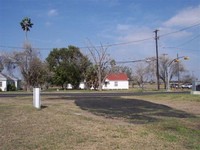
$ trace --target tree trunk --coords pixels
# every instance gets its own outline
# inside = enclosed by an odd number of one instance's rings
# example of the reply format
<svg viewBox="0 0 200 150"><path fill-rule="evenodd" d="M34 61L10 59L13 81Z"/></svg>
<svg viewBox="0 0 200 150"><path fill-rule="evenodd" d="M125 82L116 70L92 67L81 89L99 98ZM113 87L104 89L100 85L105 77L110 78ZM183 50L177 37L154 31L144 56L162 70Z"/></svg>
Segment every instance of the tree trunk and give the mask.
<svg viewBox="0 0 200 150"><path fill-rule="evenodd" d="M25 42L28 43L27 31L25 31Z"/></svg>
<svg viewBox="0 0 200 150"><path fill-rule="evenodd" d="M98 81L99 87L99 91L102 91L102 87L101 76L101 69L99 64L98 67Z"/></svg>
<svg viewBox="0 0 200 150"><path fill-rule="evenodd" d="M165 80L164 83L164 89L167 89L167 85Z"/></svg>

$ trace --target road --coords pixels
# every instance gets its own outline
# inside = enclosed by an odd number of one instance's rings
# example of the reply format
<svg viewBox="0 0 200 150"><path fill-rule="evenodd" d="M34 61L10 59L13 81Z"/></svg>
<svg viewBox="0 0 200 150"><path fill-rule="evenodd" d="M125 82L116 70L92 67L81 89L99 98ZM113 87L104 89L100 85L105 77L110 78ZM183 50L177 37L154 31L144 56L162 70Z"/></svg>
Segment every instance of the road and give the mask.
<svg viewBox="0 0 200 150"><path fill-rule="evenodd" d="M94 97L111 97L128 96L133 96L146 95L163 94L188 94L191 92L85 92L81 93L69 92L41 92L41 96L59 96L76 97ZM34 94L30 92L19 92L12 93L8 92L4 93L6 92L2 93L0 93L0 98L3 97L16 97L31 96Z"/></svg>

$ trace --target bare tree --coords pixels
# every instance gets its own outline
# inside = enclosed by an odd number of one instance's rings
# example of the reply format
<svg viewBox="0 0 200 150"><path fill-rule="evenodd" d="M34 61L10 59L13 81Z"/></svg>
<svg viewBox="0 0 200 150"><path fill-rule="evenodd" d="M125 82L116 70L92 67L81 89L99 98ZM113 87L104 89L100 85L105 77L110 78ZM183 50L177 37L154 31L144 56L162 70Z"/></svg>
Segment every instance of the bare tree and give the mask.
<svg viewBox="0 0 200 150"><path fill-rule="evenodd" d="M165 56L161 56L160 58L159 65L159 76L161 80L162 80L164 84L164 88L166 89L167 83L167 78L169 73L167 71L168 66L170 62L170 59L169 58Z"/></svg>
<svg viewBox="0 0 200 150"><path fill-rule="evenodd" d="M129 66L121 65L117 65L115 61L116 60L111 60L110 63L110 70L109 68L110 71L108 72L116 73L120 73L118 72L125 73L128 77L130 81L132 78L132 70Z"/></svg>
<svg viewBox="0 0 200 150"><path fill-rule="evenodd" d="M39 58L40 57L33 57L33 58L30 62L29 71L29 75L28 80L30 81L28 81L31 86L34 87L42 87L42 86L45 82L47 80L48 74L49 71L46 63L41 61Z"/></svg>
<svg viewBox="0 0 200 150"><path fill-rule="evenodd" d="M19 52L13 51L15 52L4 54L4 64L6 68L11 75L15 69L19 70L23 78L24 82L24 86L27 91L31 89L29 88L32 87L39 86L43 77L42 75L46 74L45 73L45 68L47 67L43 67L43 63L39 58L37 50L33 49L30 44L25 44L24 46L24 50Z"/></svg>
<svg viewBox="0 0 200 150"><path fill-rule="evenodd" d="M107 51L108 47L104 47L102 44L99 46L98 47L93 45L89 40L89 44L88 49L94 62L96 67L95 68L97 73L98 79L98 88L101 92L102 90L102 84L105 78L106 74L106 70L108 67L110 60L109 55L108 57Z"/></svg>
<svg viewBox="0 0 200 150"><path fill-rule="evenodd" d="M179 78L180 73L185 72L185 68L183 64L182 64L180 60L172 59L168 57L164 56L160 57L160 66L159 64L160 70L160 77L161 79L164 83L164 87L166 90L167 80L167 79L169 75L169 80L170 80L175 77ZM169 70L167 69L168 67L169 69Z"/></svg>
<svg viewBox="0 0 200 150"><path fill-rule="evenodd" d="M4 68L3 63L3 58L1 52L0 54L0 71L1 73Z"/></svg>
<svg viewBox="0 0 200 150"><path fill-rule="evenodd" d="M134 81L135 79L135 83L136 81L138 85L143 89L144 87L144 83L149 80L148 79L149 76L148 75L149 73L147 68L148 67L143 64L145 63L140 63L136 65L136 68L134 72L133 79Z"/></svg>
<svg viewBox="0 0 200 150"><path fill-rule="evenodd" d="M172 78L177 77L178 77L179 74L185 71L185 67L183 65L180 61L174 61L177 59L173 59L165 55L163 55L159 57L159 78L163 81L165 90L167 87L168 74L169 75L170 75L169 79L171 80ZM152 75L155 76L155 72L156 62L153 60L157 60L153 57L150 59L153 61L149 62L149 66L148 68ZM169 71L168 69L169 67Z"/></svg>
<svg viewBox="0 0 200 150"><path fill-rule="evenodd" d="M197 81L197 78L195 76L188 73L184 75L183 75L181 79L182 83L185 83L183 84L188 83L192 83L193 81Z"/></svg>

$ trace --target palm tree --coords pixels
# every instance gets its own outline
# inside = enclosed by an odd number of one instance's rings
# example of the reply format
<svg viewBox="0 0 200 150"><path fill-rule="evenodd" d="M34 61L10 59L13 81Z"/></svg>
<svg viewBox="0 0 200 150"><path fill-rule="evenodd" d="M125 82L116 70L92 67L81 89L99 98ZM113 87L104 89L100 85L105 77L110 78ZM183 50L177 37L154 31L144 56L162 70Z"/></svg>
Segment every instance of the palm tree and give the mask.
<svg viewBox="0 0 200 150"><path fill-rule="evenodd" d="M25 32L26 36L26 42L27 40L27 32L31 30L29 29L32 28L33 24L31 21L31 19L27 17L23 18L21 22L20 23L20 24L22 28Z"/></svg>
<svg viewBox="0 0 200 150"><path fill-rule="evenodd" d="M32 52L31 45L28 43L27 32L31 30L29 29L32 28L33 24L31 21L31 19L27 17L24 17L20 23L20 24L22 28L24 32L25 30L25 42L24 46L25 50L24 52L25 58L25 73L26 74L25 77L26 75L25 79L27 92L29 90L30 82L28 79L29 79L28 71L28 67L30 62L32 58L32 54L31 54Z"/></svg>

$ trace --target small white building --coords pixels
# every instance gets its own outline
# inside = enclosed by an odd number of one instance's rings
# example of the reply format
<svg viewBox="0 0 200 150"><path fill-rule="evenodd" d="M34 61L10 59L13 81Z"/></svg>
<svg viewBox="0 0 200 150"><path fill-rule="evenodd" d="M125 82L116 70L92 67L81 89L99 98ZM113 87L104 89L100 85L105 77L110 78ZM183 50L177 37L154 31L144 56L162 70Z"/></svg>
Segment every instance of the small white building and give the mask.
<svg viewBox="0 0 200 150"><path fill-rule="evenodd" d="M86 89L86 87L85 82L80 82L79 87L79 89Z"/></svg>
<svg viewBox="0 0 200 150"><path fill-rule="evenodd" d="M129 89L129 81L128 76L124 73L110 73L112 74L108 74L106 77L105 82L103 85L102 89L106 90L110 90L110 89L112 90L117 89L121 90L119 89Z"/></svg>
<svg viewBox="0 0 200 150"><path fill-rule="evenodd" d="M7 86L8 84L15 85L16 89L20 89L20 80L14 77L11 77L4 74L0 72L0 87L1 91L7 91Z"/></svg>
<svg viewBox="0 0 200 150"><path fill-rule="evenodd" d="M79 87L79 89L85 89L86 87L84 82L80 82ZM67 84L67 87L65 88L69 89L73 89L73 88L72 84Z"/></svg>
<svg viewBox="0 0 200 150"><path fill-rule="evenodd" d="M0 87L1 91L6 91L7 89L7 79L1 72L0 75Z"/></svg>

